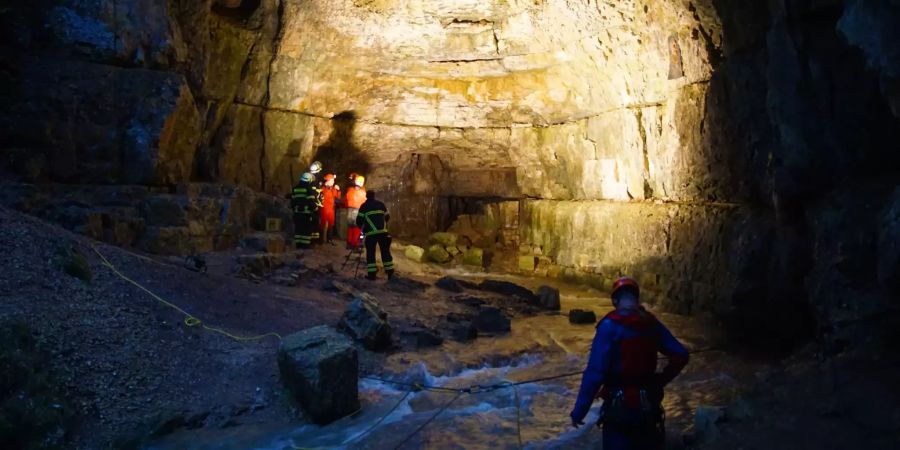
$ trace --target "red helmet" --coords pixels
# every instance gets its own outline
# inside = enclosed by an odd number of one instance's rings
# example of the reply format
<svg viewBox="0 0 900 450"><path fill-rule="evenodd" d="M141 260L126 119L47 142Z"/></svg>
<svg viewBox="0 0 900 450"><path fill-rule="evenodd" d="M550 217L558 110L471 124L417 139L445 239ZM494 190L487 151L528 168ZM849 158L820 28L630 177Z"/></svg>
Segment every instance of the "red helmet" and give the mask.
<svg viewBox="0 0 900 450"><path fill-rule="evenodd" d="M614 298L619 291L623 289L631 289L638 296L640 291L638 283L634 279L627 277L622 277L614 283L610 293L610 296Z"/></svg>

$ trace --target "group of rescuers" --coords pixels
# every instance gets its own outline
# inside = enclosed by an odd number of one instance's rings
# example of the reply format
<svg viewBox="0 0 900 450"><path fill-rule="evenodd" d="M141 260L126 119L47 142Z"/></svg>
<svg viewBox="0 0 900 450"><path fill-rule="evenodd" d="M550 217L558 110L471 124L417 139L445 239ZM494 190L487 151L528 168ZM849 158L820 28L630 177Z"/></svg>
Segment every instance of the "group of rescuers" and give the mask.
<svg viewBox="0 0 900 450"><path fill-rule="evenodd" d="M312 163L308 171L303 173L291 192L291 202L294 226L294 243L296 248L310 248L313 244L324 243L332 243L336 232L336 210L339 206L346 211L348 227L346 238L347 248L352 251L359 250L363 244L366 250L367 278L373 280L377 278L376 247L380 249L382 264L389 279L394 275L393 259L390 251L391 239L387 226L390 217L384 203L376 199L375 192L365 190L365 176L354 173L350 174L349 179L351 185L343 197L334 173L325 173L322 182L318 183L315 176L323 171L322 164L317 161Z"/></svg>
<svg viewBox="0 0 900 450"><path fill-rule="evenodd" d="M572 425L579 428L596 399L603 400L597 425L603 427L603 450L659 450L665 447L664 411L662 404L664 387L676 377L688 363L688 351L665 326L641 305L639 284L627 276L616 281L611 289L611 299L615 309L599 321L575 405L570 415ZM366 244L367 278L375 280L377 272L375 247L379 245L385 271L390 278L395 272L390 251L391 237L387 230L389 215L384 204L376 199L373 191L365 192L363 175L351 174L351 186L342 198L333 173L326 174L321 185L315 184L315 174L322 171L321 163L314 162L291 193L295 224L295 245L300 248L309 247L317 238L330 243L334 233L336 206L341 205L347 210L349 227L346 239L348 248L358 249L362 240ZM657 372L658 352L669 361L661 371Z"/></svg>

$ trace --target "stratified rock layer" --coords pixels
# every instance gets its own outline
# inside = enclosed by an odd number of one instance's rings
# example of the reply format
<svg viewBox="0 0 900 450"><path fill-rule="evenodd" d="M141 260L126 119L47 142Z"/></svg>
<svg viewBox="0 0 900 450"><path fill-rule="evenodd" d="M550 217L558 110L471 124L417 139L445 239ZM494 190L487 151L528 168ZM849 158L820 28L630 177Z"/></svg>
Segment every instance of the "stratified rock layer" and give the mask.
<svg viewBox="0 0 900 450"><path fill-rule="evenodd" d="M364 171L391 211L393 235L424 237L457 221L459 235L488 252L496 245L532 247L520 257L520 269L597 282L636 272L652 298L676 312L714 312L739 327L759 321L771 326L766 310L776 309L801 318L777 326L776 339L819 332L841 347L870 316L886 323L897 296L894 191L900 179L900 49L900 8L895 2L854 0L815 1L475 0L142 1L53 0L18 4L0 13L3 65L0 75L6 107L0 114L3 165L28 181L166 186L198 181L235 184L281 196L315 157L345 181L349 171ZM209 247L209 238L195 243L199 223L150 225L146 234L165 248ZM142 242L130 224L92 219L83 227L124 242ZM491 198L497 208L455 209L455 200ZM484 227L471 226L475 216L501 220ZM860 299L851 305L838 299L844 294ZM234 232L216 231L229 243Z"/></svg>

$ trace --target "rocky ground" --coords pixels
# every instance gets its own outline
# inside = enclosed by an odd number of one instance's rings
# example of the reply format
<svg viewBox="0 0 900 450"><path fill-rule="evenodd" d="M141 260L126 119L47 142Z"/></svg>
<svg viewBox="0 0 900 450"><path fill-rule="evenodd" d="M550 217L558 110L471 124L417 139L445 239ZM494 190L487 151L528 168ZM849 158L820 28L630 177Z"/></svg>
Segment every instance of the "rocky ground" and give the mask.
<svg viewBox="0 0 900 450"><path fill-rule="evenodd" d="M284 335L318 324L336 325L352 298L365 294L376 299L387 314L394 335L390 347L381 353L360 350L361 372L370 374L403 367L419 355L436 352L441 341L459 349L477 335L477 342L508 330L509 318L541 314L548 306L507 284L478 284L490 274L449 271L460 279L443 278L449 270L434 265L414 263L404 257L402 244L395 250L402 277L372 282L354 277L356 254L344 268L345 249L327 245L309 253L258 254L250 250L208 254L205 273L193 271L194 263L180 258L148 257L92 241L9 209L0 208L0 315L4 330L12 324L24 325L45 357L34 359L48 377L48 417L72 419L67 427L44 430L44 446L62 448L125 448L141 446L149 438L180 429L229 427L242 424L275 424L304 419L283 392L274 355L279 341L271 337L243 343L183 322L184 317L105 268L95 248L124 274L210 325L244 337L272 332ZM760 360L737 353L696 354L688 374L675 384L667 408L680 411L672 419L683 425L688 444L702 448L848 448L861 441L869 448L896 448L900 431L900 402L895 381L900 373L895 357L842 356L825 358L810 348L784 361ZM702 376L739 361L752 379L731 380L730 392L719 392ZM688 330L677 315L665 319L677 329ZM710 405L695 411L684 406L700 402ZM829 432L812 436L807 430L825 430ZM527 353L531 344L521 343Z"/></svg>
<svg viewBox="0 0 900 450"><path fill-rule="evenodd" d="M63 387L71 415L77 419L68 436L76 448L119 448L139 445L145 438L181 428L218 427L260 422L270 423L294 419L297 415L279 386L275 356L278 340L272 336L244 343L184 322L184 316L113 273L94 250L101 252L120 272L201 320L205 324L244 337L272 332L284 335L318 324L335 324L353 296L364 290L378 299L394 327L393 349L411 351L440 344L444 339L470 340L477 333L473 323L483 302L496 305L499 324L485 324L502 329L506 315L532 308L506 296L486 294L479 299L437 288L416 278L434 281L436 274L416 273L388 282L353 279L357 256L339 273L346 252L343 248L327 246L313 253L256 254L251 252L216 253L208 256L206 272L194 272L195 263L180 258L148 257L101 244L12 210L0 207L0 268L0 315L4 326L23 323L46 353L56 381ZM363 371L378 371L382 355L361 351ZM422 297L435 298L434 302L410 301Z"/></svg>

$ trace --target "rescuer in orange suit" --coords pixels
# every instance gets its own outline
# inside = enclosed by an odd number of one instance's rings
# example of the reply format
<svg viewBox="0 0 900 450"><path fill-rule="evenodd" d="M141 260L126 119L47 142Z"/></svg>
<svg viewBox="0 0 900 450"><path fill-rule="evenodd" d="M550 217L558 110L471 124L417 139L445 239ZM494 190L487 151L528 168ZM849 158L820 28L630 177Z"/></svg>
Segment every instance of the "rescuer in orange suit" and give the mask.
<svg viewBox="0 0 900 450"><path fill-rule="evenodd" d="M320 222L319 224L323 243L332 243L335 226L335 211L336 205L342 202L340 188L335 182L335 174L329 173L324 176L324 184L321 190L322 196L322 206L320 212Z"/></svg>
<svg viewBox="0 0 900 450"><path fill-rule="evenodd" d="M365 180L364 176L353 173L350 178L352 186L347 189L345 201L348 217L348 225L347 244L348 248L357 249L360 245L361 229L356 224L359 209L366 200L366 191L364 187Z"/></svg>

